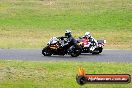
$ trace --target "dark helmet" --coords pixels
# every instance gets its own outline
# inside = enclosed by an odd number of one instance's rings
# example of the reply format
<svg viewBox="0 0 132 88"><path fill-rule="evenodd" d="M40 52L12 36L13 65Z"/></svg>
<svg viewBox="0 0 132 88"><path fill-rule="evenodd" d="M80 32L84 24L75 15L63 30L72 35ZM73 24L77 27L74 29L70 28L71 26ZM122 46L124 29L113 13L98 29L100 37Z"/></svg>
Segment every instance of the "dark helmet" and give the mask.
<svg viewBox="0 0 132 88"><path fill-rule="evenodd" d="M65 36L67 37L71 37L72 35L71 36L71 31L67 30L66 29Z"/></svg>

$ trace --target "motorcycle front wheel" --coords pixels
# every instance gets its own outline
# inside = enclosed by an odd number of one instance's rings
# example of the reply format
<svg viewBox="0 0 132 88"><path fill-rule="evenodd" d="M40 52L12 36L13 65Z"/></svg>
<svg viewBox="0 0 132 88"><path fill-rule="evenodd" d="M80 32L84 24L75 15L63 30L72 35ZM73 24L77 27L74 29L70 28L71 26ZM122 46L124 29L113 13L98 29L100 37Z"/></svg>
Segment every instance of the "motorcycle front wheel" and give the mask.
<svg viewBox="0 0 132 88"><path fill-rule="evenodd" d="M94 50L98 52L94 52L93 50L92 54L96 55L101 53L103 50L103 48L101 47L98 48Z"/></svg>
<svg viewBox="0 0 132 88"><path fill-rule="evenodd" d="M43 47L42 54L45 56L51 56L52 54L50 51L49 47L48 46L44 48Z"/></svg>

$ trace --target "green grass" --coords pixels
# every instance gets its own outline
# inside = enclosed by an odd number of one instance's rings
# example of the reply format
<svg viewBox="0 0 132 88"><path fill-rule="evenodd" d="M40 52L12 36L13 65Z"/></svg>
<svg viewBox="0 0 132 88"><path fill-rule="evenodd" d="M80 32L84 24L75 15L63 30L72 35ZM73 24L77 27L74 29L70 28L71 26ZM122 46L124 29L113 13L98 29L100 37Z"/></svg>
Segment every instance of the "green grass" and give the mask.
<svg viewBox="0 0 132 88"><path fill-rule="evenodd" d="M87 31L91 32L95 38L100 39L105 39L109 42L107 43L106 48L130 49L132 49L132 39L131 41L132 35L132 2L131 0L93 0L95 1L89 0L53 0L52 1L46 0L21 0L23 1L16 0L12 1L8 0L1 0L0 3L0 48L40 48L45 44L46 44L49 38L53 36L60 36L64 34L64 32L67 28L71 28L73 33L75 37L82 35Z"/></svg>
<svg viewBox="0 0 132 88"><path fill-rule="evenodd" d="M132 75L132 64L120 63L111 63L105 62L107 63L90 62L86 62L60 61L51 61L47 62L33 61L9 61L1 60L0 63L0 88L81 88L104 88L130 88L132 87L132 83L128 84L87 84L83 86L78 85L76 82L75 78L78 71L78 67L81 66L86 70L86 73L91 74L128 74Z"/></svg>

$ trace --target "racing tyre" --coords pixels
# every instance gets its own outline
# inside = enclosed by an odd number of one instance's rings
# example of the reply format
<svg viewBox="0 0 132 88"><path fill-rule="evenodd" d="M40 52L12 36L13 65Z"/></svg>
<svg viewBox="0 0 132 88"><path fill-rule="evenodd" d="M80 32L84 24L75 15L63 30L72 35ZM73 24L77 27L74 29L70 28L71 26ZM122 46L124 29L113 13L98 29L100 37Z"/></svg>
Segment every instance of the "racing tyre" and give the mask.
<svg viewBox="0 0 132 88"><path fill-rule="evenodd" d="M49 49L47 48L49 47L45 47L42 51L42 54L45 56L51 56L52 55Z"/></svg>
<svg viewBox="0 0 132 88"><path fill-rule="evenodd" d="M101 47L98 48L94 50L96 51L91 53L94 55L96 55L102 52L103 48Z"/></svg>
<svg viewBox="0 0 132 88"><path fill-rule="evenodd" d="M77 76L76 79L77 83L81 85L84 85L86 82L86 80L84 76Z"/></svg>
<svg viewBox="0 0 132 88"><path fill-rule="evenodd" d="M71 53L72 58L73 57L76 57L80 55L81 53L81 47L79 47L74 49L73 49Z"/></svg>
<svg viewBox="0 0 132 88"><path fill-rule="evenodd" d="M103 49L101 46L99 49L99 53L100 53L104 50Z"/></svg>

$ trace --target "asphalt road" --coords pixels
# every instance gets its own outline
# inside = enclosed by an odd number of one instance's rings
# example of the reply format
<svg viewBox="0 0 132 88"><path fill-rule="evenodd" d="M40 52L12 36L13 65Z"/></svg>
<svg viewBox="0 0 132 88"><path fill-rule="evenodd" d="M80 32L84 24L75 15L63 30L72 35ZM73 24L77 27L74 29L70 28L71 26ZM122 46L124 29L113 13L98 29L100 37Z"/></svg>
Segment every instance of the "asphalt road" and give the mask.
<svg viewBox="0 0 132 88"><path fill-rule="evenodd" d="M68 55L64 56L60 56L56 55L52 56L48 57L50 56L43 56L41 53L41 49L0 49L0 59L5 60L23 60L38 61L50 61L54 60L56 61L60 60L67 61L80 61L95 62L121 62L132 63L132 50L105 50L99 55L84 54L79 56L80 57L72 57Z"/></svg>

